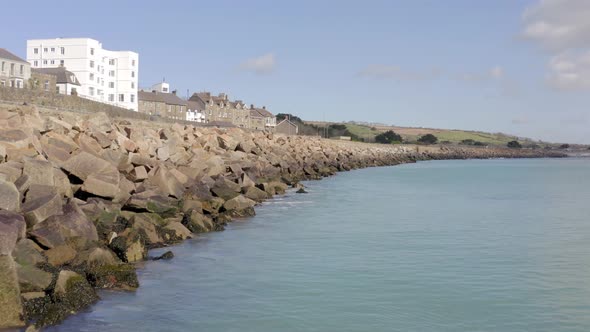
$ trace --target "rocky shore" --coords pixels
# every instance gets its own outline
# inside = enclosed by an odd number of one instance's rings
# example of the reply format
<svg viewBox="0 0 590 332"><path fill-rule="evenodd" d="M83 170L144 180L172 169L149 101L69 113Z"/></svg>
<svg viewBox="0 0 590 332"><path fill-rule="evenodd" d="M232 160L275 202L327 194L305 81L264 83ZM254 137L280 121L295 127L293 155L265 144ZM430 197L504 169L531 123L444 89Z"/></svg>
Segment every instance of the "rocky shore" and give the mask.
<svg viewBox="0 0 590 332"><path fill-rule="evenodd" d="M64 112L40 111L32 107L0 108L0 328L52 325L98 300L96 288L133 290L139 286L133 263L148 259L148 250L173 244L201 233L222 230L232 219L253 216L257 204L292 187L298 187L301 180L316 179L357 168L389 165L434 159L561 157L562 154L539 150L467 148L394 145L389 146L337 141L308 137L288 137L236 129L201 128L177 124L166 124L120 119L111 121L104 113L86 115Z"/></svg>

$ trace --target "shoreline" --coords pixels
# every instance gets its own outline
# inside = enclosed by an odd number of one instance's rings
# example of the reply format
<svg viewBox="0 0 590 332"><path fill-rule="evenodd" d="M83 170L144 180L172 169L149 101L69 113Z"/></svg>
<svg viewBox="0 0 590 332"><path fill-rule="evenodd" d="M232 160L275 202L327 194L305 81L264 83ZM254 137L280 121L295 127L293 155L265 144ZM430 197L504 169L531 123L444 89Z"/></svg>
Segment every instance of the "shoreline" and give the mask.
<svg viewBox="0 0 590 332"><path fill-rule="evenodd" d="M202 128L176 124L167 124L121 119L111 120L103 113L82 115L54 112L39 113L35 107L17 107L0 111L0 159L0 191L9 202L0 207L0 250L0 266L5 272L0 275L0 298L4 305L0 327L15 327L56 325L72 313L87 308L99 300L95 289L133 290L139 287L134 264L149 260L148 250L177 244L200 233L223 230L225 225L233 220L255 215L255 206L276 195L284 194L289 187L301 189L300 181L321 179L343 171L370 167L389 166L428 160L567 157L554 151L436 146L384 145L340 141L298 136L280 136L262 132L250 132L237 129Z"/></svg>

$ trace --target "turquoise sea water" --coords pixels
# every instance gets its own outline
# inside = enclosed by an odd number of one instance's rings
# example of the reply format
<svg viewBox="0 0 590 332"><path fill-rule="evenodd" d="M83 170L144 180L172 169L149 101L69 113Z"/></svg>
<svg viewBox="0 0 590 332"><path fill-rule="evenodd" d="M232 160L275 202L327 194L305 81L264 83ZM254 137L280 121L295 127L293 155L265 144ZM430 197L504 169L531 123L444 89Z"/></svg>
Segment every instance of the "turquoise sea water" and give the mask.
<svg viewBox="0 0 590 332"><path fill-rule="evenodd" d="M172 261L149 262L139 270L141 288L134 293L102 292L102 301L86 312L73 317L50 331L443 331L590 331L590 159L539 160L437 161L347 172L321 181L308 182L309 194L289 194L266 203L258 209L256 217L233 223L223 232L207 234L172 248L176 256Z"/></svg>

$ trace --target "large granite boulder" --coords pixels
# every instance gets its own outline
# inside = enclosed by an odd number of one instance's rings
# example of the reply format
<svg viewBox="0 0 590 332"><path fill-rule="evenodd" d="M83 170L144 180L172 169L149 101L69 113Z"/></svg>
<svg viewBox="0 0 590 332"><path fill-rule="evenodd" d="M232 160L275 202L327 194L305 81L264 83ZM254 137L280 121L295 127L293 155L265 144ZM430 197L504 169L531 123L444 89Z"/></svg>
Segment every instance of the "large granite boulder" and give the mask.
<svg viewBox="0 0 590 332"><path fill-rule="evenodd" d="M12 211L16 211L20 210L20 193L14 183L5 180L0 177L0 197L3 197L0 200L0 209Z"/></svg>
<svg viewBox="0 0 590 332"><path fill-rule="evenodd" d="M77 205L74 200L70 199L63 209L63 215L55 215L42 222L37 224L29 231L29 235L38 243L47 248L53 248L67 243L67 239L78 238L88 241L97 241L98 237L95 225L91 222Z"/></svg>

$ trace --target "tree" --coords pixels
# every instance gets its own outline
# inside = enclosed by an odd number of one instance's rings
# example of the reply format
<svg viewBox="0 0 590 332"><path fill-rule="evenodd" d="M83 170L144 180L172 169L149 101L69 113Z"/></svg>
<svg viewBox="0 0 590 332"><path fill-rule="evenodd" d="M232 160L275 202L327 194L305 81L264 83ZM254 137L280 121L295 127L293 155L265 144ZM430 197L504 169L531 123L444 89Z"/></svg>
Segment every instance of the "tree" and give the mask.
<svg viewBox="0 0 590 332"><path fill-rule="evenodd" d="M385 144L400 143L403 141L402 136L398 134L391 130L382 133L375 136L375 141L378 143Z"/></svg>
<svg viewBox="0 0 590 332"><path fill-rule="evenodd" d="M507 143L507 147L512 148L522 148L521 144L517 141L511 141Z"/></svg>
<svg viewBox="0 0 590 332"><path fill-rule="evenodd" d="M438 140L438 138L432 134L428 134L424 135L418 139L418 142L424 144L436 144L436 143Z"/></svg>

